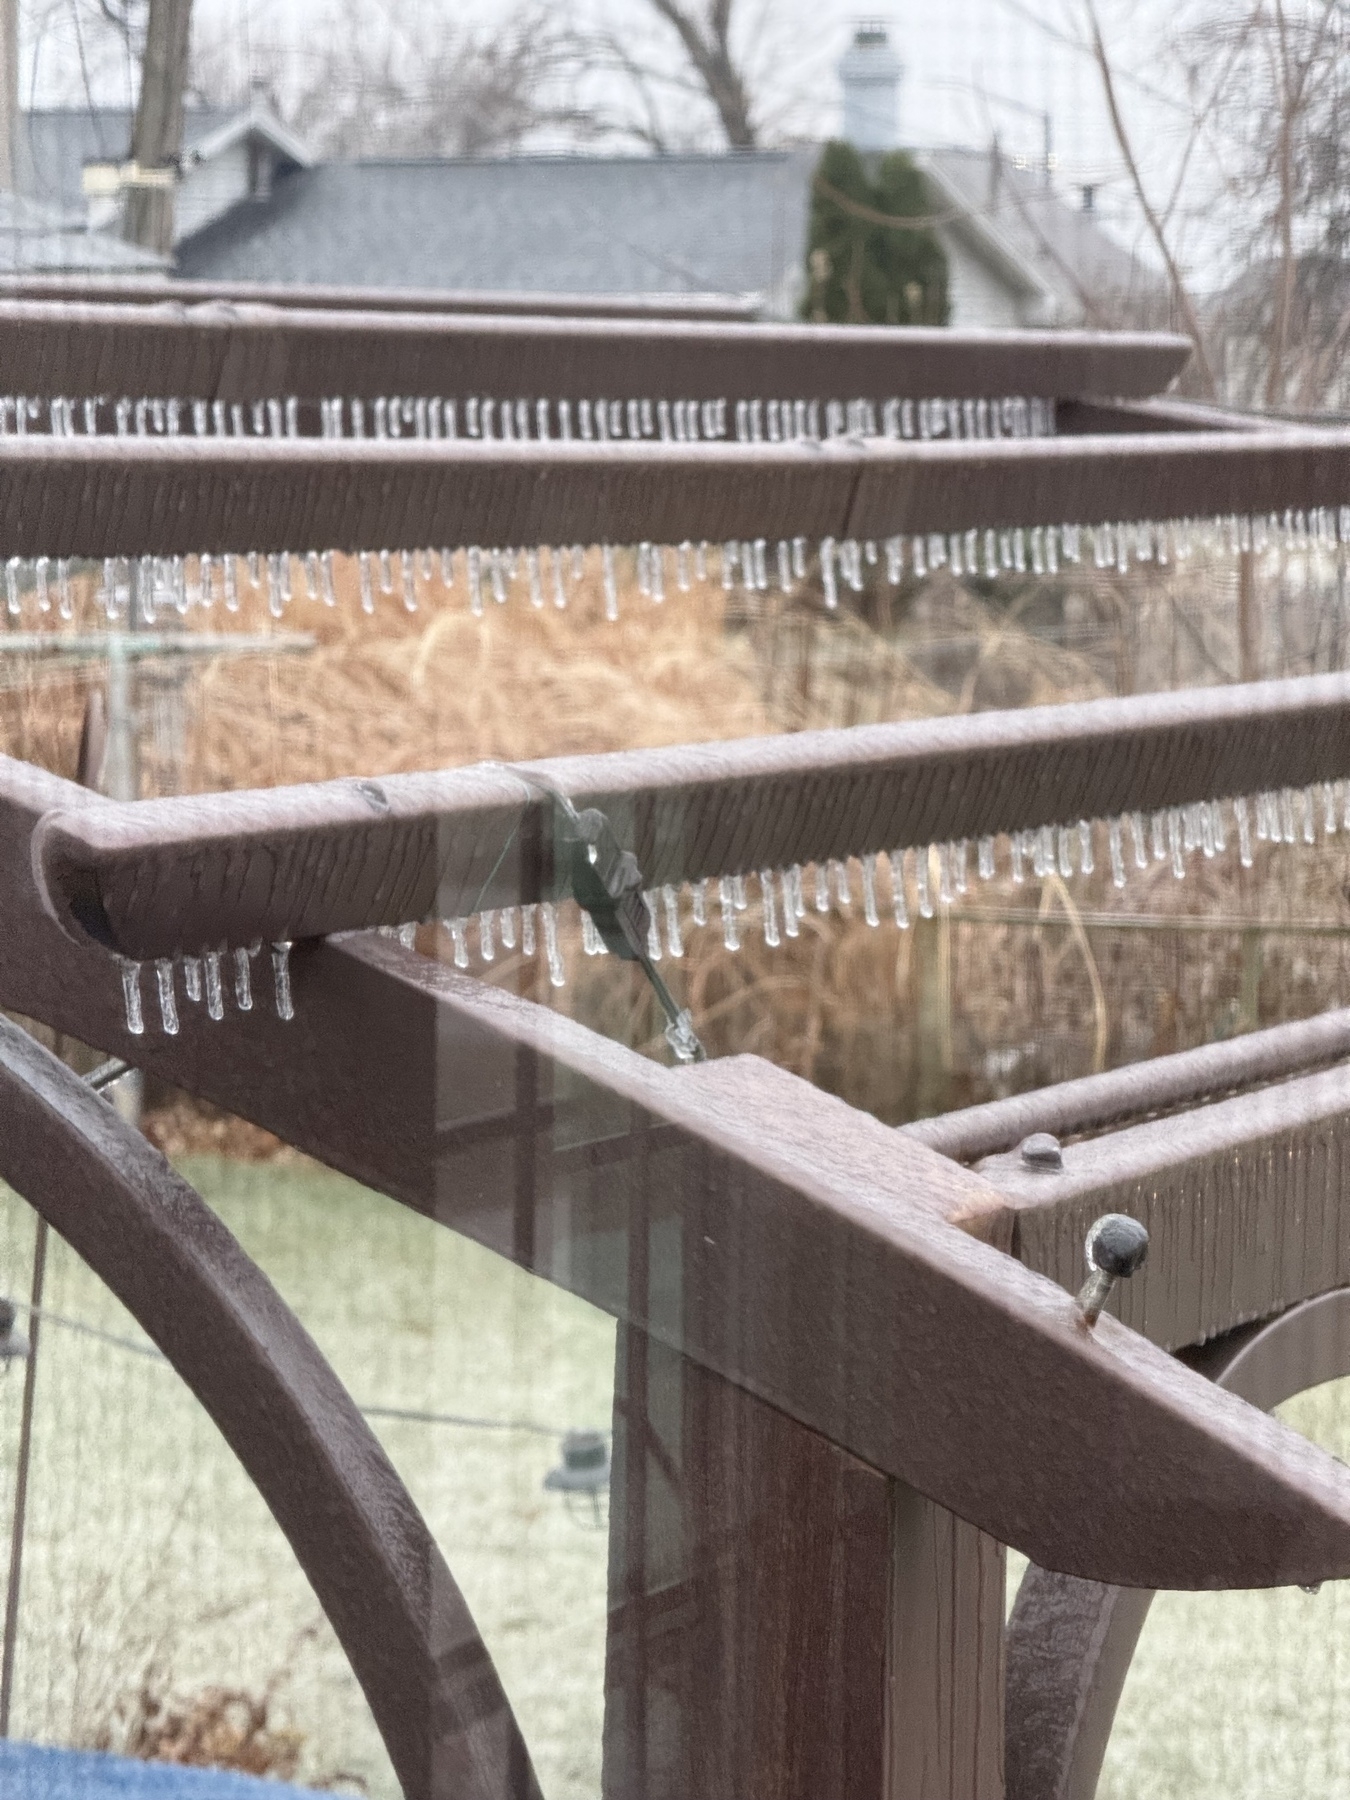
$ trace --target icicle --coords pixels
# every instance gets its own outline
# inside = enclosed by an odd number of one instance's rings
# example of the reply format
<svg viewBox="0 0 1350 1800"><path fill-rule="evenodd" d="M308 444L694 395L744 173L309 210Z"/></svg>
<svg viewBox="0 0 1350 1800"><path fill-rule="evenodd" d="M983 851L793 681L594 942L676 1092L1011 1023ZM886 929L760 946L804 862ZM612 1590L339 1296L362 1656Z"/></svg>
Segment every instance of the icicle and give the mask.
<svg viewBox="0 0 1350 1800"><path fill-rule="evenodd" d="M747 911L749 903L744 874L737 874L730 877L732 897L738 913Z"/></svg>
<svg viewBox="0 0 1350 1800"><path fill-rule="evenodd" d="M898 929L908 929L910 922L906 897L904 873L904 850L896 849L889 852L887 857L890 876L893 918Z"/></svg>
<svg viewBox="0 0 1350 1800"><path fill-rule="evenodd" d="M1109 850L1113 885L1117 890L1125 888L1126 878L1122 839L1122 824L1120 818L1116 817L1110 820L1108 826Z"/></svg>
<svg viewBox="0 0 1350 1800"><path fill-rule="evenodd" d="M851 908L852 898L847 866L845 862L838 860L831 860L828 865L828 872L832 876L838 903L841 909Z"/></svg>
<svg viewBox="0 0 1350 1800"><path fill-rule="evenodd" d="M237 581L236 559L232 554L226 554L223 559L223 596L226 610L231 613L237 612L239 604Z"/></svg>
<svg viewBox="0 0 1350 1800"><path fill-rule="evenodd" d="M916 848L914 856L915 885L919 911L922 918L931 919L934 912L930 887L930 848Z"/></svg>
<svg viewBox="0 0 1350 1800"><path fill-rule="evenodd" d="M184 979L186 998L194 1004L200 1003L202 996L202 964L200 958L185 956L183 960Z"/></svg>
<svg viewBox="0 0 1350 1800"><path fill-rule="evenodd" d="M765 943L770 948L778 948L781 941L777 913L774 877L772 870L761 870L759 876L762 898L762 918Z"/></svg>
<svg viewBox="0 0 1350 1800"><path fill-rule="evenodd" d="M1014 885L1022 885L1025 879L1023 838L1021 832L1013 831L1010 836L1012 878Z"/></svg>
<svg viewBox="0 0 1350 1800"><path fill-rule="evenodd" d="M984 836L978 841L977 856L977 866L980 879L986 881L993 879L995 874L995 843L992 836Z"/></svg>
<svg viewBox="0 0 1350 1800"><path fill-rule="evenodd" d="M274 982L275 1003L277 1016L283 1023L293 1020L294 1014L289 961L292 946L290 941L282 940L272 944L270 948Z"/></svg>
<svg viewBox="0 0 1350 1800"><path fill-rule="evenodd" d="M814 906L817 913L824 914L829 911L830 901L827 870L825 864L817 862L814 866Z"/></svg>
<svg viewBox="0 0 1350 1800"><path fill-rule="evenodd" d="M603 954L605 949L603 941L590 913L583 909L581 915L582 939L584 953L588 956L593 957Z"/></svg>
<svg viewBox="0 0 1350 1800"><path fill-rule="evenodd" d="M485 909L477 915L477 923L480 955L483 962L490 963L494 961L496 952L494 935L495 921L495 909Z"/></svg>
<svg viewBox="0 0 1350 1800"><path fill-rule="evenodd" d="M274 619L279 619L284 611L281 591L280 556L272 554L267 557L266 575L268 607L269 613Z"/></svg>
<svg viewBox="0 0 1350 1800"><path fill-rule="evenodd" d="M1280 791L1278 799L1280 834L1284 843L1291 844L1295 841L1295 833L1293 791L1286 787Z"/></svg>
<svg viewBox="0 0 1350 1800"><path fill-rule="evenodd" d="M662 961L662 947L657 905L657 894L655 890L644 892L643 899L648 913L647 945L647 954L653 963Z"/></svg>
<svg viewBox="0 0 1350 1800"><path fill-rule="evenodd" d="M827 610L834 611L838 606L838 597L835 567L835 539L828 537L821 542L819 554L824 600Z"/></svg>
<svg viewBox="0 0 1350 1800"><path fill-rule="evenodd" d="M412 552L405 549L400 553L400 569L402 600L405 610L410 614L419 610L415 589L415 568Z"/></svg>
<svg viewBox="0 0 1350 1800"><path fill-rule="evenodd" d="M1222 801L1216 800L1209 803L1210 827L1215 847L1216 854L1222 855L1227 849L1227 840Z"/></svg>
<svg viewBox="0 0 1350 1800"><path fill-rule="evenodd" d="M203 956L206 1001L208 1017L214 1022L218 1022L223 1018L224 1012L221 972L221 954L216 951L206 951Z"/></svg>
<svg viewBox="0 0 1350 1800"><path fill-rule="evenodd" d="M1168 809L1166 820L1168 849L1171 859L1172 872L1175 879L1180 880L1184 878L1185 868L1180 814L1177 808Z"/></svg>
<svg viewBox="0 0 1350 1800"><path fill-rule="evenodd" d="M779 878L784 930L789 939L796 939L799 934L799 922L792 874L788 871L783 871Z"/></svg>
<svg viewBox="0 0 1350 1800"><path fill-rule="evenodd" d="M1199 809L1200 842L1203 856L1207 859L1212 859L1216 853L1216 848L1212 815L1208 804L1202 804Z"/></svg>
<svg viewBox="0 0 1350 1800"><path fill-rule="evenodd" d="M6 562L5 573L7 610L10 618L18 618L21 614L21 605L19 585L19 579L22 563L20 557L12 556Z"/></svg>
<svg viewBox="0 0 1350 1800"><path fill-rule="evenodd" d="M536 952L536 931L535 927L536 907L533 903L521 907L521 954L526 957L533 957Z"/></svg>
<svg viewBox="0 0 1350 1800"><path fill-rule="evenodd" d="M677 959L682 958L684 951L679 915L678 890L673 884L665 884L661 890L661 898L664 915L666 936L666 947L671 957Z"/></svg>
<svg viewBox="0 0 1350 1800"><path fill-rule="evenodd" d="M449 932L452 944L454 966L458 969L467 970L470 966L471 961L467 941L467 921L463 918L454 918L443 921Z"/></svg>
<svg viewBox="0 0 1350 1800"><path fill-rule="evenodd" d="M876 854L864 854L861 860L861 876L864 917L868 927L877 927L879 923L876 889Z"/></svg>
<svg viewBox="0 0 1350 1800"><path fill-rule="evenodd" d="M708 881L702 878L691 886L691 910L694 923L697 927L705 927L708 922L707 902L708 894Z"/></svg>
<svg viewBox="0 0 1350 1800"><path fill-rule="evenodd" d="M739 923L737 917L731 882L728 877L721 877L718 883L718 899L720 908L724 948L731 953L740 949Z"/></svg>
<svg viewBox="0 0 1350 1800"><path fill-rule="evenodd" d="M506 582L506 572L503 555L499 548L494 548L489 552L488 565L490 581L494 602L498 605L504 605L507 599Z"/></svg>
<svg viewBox="0 0 1350 1800"><path fill-rule="evenodd" d="M68 621L73 618L73 597L70 579L70 559L61 557L57 562L58 613L61 618Z"/></svg>
<svg viewBox="0 0 1350 1800"><path fill-rule="evenodd" d="M1137 869L1142 870L1148 868L1148 857L1146 833L1143 815L1138 810L1128 814L1128 822L1130 831L1134 864Z"/></svg>
<svg viewBox="0 0 1350 1800"><path fill-rule="evenodd" d="M1333 783L1325 782L1321 785L1324 831L1326 835L1335 835L1338 829L1336 798Z"/></svg>
<svg viewBox="0 0 1350 1800"><path fill-rule="evenodd" d="M140 963L123 960L119 963L124 1002L126 1031L133 1036L140 1036L145 1032L140 987Z"/></svg>
<svg viewBox="0 0 1350 1800"><path fill-rule="evenodd" d="M953 884L957 896L964 896L968 890L968 840L963 838L955 842L952 847Z"/></svg>
<svg viewBox="0 0 1350 1800"><path fill-rule="evenodd" d="M1037 879L1044 880L1050 873L1054 865L1055 852L1052 828L1043 826L1034 835L1032 846L1033 870Z"/></svg>
<svg viewBox="0 0 1350 1800"><path fill-rule="evenodd" d="M953 903L953 894L950 861L950 845L940 844L937 848L938 886L938 903L943 908L949 908Z"/></svg>
<svg viewBox="0 0 1350 1800"><path fill-rule="evenodd" d="M1057 859L1059 874L1066 879L1071 878L1074 872L1072 858L1072 835L1067 827L1059 827L1057 831Z"/></svg>
<svg viewBox="0 0 1350 1800"><path fill-rule="evenodd" d="M609 544L605 544L602 548L603 585L604 591L606 619L614 623L618 618L618 597L615 573L613 550Z"/></svg>
<svg viewBox="0 0 1350 1800"><path fill-rule="evenodd" d="M245 1013L252 1010L253 1002L251 982L251 957L249 949L243 946L234 948L233 955L235 1004L238 1010Z"/></svg>
<svg viewBox="0 0 1350 1800"><path fill-rule="evenodd" d="M34 574L39 612L45 614L50 612L50 602L48 578L49 559L45 556L39 556L34 563Z"/></svg>
<svg viewBox="0 0 1350 1800"><path fill-rule="evenodd" d="M1094 873L1095 863L1091 822L1086 820L1080 820L1077 828L1079 843L1079 864L1081 873L1086 876Z"/></svg>
<svg viewBox="0 0 1350 1800"><path fill-rule="evenodd" d="M1156 811L1151 815L1150 826L1152 860L1156 863L1164 862L1168 855L1165 839L1165 814L1161 811Z"/></svg>
<svg viewBox="0 0 1350 1800"><path fill-rule="evenodd" d="M179 1023L174 985L174 965L171 959L164 958L156 961L155 966L156 986L162 1027L167 1036L178 1035Z"/></svg>
<svg viewBox="0 0 1350 1800"><path fill-rule="evenodd" d="M363 612L369 615L374 613L374 599L371 562L371 557L369 551L360 551L358 558L360 593L360 602Z"/></svg>
<svg viewBox="0 0 1350 1800"><path fill-rule="evenodd" d="M1309 787L1302 792L1303 831L1302 830L1304 844L1313 845L1316 841L1315 814L1315 805L1313 789Z"/></svg>

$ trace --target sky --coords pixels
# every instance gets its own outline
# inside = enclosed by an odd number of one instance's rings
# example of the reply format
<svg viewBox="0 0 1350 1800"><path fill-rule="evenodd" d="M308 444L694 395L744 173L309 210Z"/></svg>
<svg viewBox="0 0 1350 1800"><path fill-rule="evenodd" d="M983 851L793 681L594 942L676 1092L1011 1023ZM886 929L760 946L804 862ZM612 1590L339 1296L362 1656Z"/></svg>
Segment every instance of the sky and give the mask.
<svg viewBox="0 0 1350 1800"><path fill-rule="evenodd" d="M1057 183L1069 193L1091 183L1104 219L1137 244L1141 230L1108 121L1096 72L1081 48L1084 0L895 0L871 8L844 0L737 0L739 12L751 28L768 106L778 130L809 138L829 136L839 119L837 62L861 18L884 21L905 67L901 98L902 139L907 145L988 144L996 133L1006 153L1040 163L1049 134ZM1186 117L1163 91L1168 74L1158 66L1159 25L1188 0L1098 0L1098 11L1122 73L1121 95L1144 152L1161 176ZM100 58L87 30L79 41L72 30L75 8L96 11L96 0L23 0L30 75L24 85L41 99L70 101L82 92L80 49L91 88L107 100L125 94L127 71L115 56ZM291 34L298 44L314 40L335 0L195 0L200 30L258 46L270 32ZM558 13L602 19L637 43L653 31L651 0L559 0ZM489 22L510 0L445 0L446 19ZM400 0L372 0L397 17ZM41 40L33 86L33 48Z"/></svg>

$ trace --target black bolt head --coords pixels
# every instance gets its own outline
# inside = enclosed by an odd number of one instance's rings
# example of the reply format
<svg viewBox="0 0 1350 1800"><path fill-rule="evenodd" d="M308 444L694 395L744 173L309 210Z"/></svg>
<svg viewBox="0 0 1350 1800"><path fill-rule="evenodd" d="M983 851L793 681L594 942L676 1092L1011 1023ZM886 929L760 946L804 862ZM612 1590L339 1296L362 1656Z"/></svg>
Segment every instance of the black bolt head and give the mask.
<svg viewBox="0 0 1350 1800"><path fill-rule="evenodd" d="M1044 1170L1060 1170L1063 1166L1063 1154L1059 1140L1049 1132L1035 1132L1024 1139L1020 1146L1021 1161L1028 1167Z"/></svg>
<svg viewBox="0 0 1350 1800"><path fill-rule="evenodd" d="M1148 1232L1141 1222L1122 1214L1108 1214L1097 1220L1089 1231L1086 1248L1089 1266L1115 1279L1127 1279L1135 1274L1146 1260L1149 1243Z"/></svg>

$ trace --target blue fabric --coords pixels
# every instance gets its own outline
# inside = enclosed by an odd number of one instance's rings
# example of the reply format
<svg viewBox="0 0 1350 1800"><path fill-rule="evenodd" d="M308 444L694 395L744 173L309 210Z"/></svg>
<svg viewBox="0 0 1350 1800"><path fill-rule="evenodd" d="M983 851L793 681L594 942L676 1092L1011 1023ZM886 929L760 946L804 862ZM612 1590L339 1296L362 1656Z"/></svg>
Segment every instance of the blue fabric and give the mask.
<svg viewBox="0 0 1350 1800"><path fill-rule="evenodd" d="M242 1775L144 1762L96 1752L78 1752L0 1740L0 1800L313 1800L313 1791Z"/></svg>

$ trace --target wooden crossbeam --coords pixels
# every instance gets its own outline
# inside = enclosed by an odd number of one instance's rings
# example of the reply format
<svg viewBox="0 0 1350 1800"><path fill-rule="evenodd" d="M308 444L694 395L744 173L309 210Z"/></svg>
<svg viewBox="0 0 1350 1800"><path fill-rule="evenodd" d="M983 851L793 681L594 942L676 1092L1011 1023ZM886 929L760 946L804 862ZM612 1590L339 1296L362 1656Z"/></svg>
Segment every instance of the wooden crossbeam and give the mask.
<svg viewBox="0 0 1350 1800"><path fill-rule="evenodd" d="M857 539L1023 527L1273 514L1343 505L1350 494L1350 432L1303 429L1207 433L1199 455L1193 433L1175 432L991 442L833 439L819 444L568 442L163 438L0 438L0 522L9 555L89 557L457 546L723 542L727 540Z"/></svg>
<svg viewBox="0 0 1350 1800"><path fill-rule="evenodd" d="M1350 675L1341 674L732 742L459 770L55 812L43 824L33 847L49 904L67 930L140 960L259 940L295 939L541 901L559 894L558 793L607 813L623 846L635 853L647 887L1059 824L1350 777Z"/></svg>
<svg viewBox="0 0 1350 1800"><path fill-rule="evenodd" d="M35 396L124 395L247 401L262 396L318 398L474 394L545 396L557 399L700 398L714 399L891 397L1139 397L1161 392L1191 354L1188 339L1165 334L1067 331L957 332L940 329L711 322L697 319L526 317L345 311L231 303L122 305L0 300L0 391Z"/></svg>
<svg viewBox="0 0 1350 1800"><path fill-rule="evenodd" d="M131 1040L103 953L70 945L43 911L33 884L29 838L42 813L112 808L69 784L11 762L0 766L0 899L7 920L0 1003L133 1058L145 1069L270 1127L303 1148L566 1286L1045 1565L1138 1586L1241 1585L1320 1579L1350 1570L1350 1476L1288 1432L1222 1395L1112 1320L1088 1335L1071 1298L1003 1253L1009 1208L991 1185L756 1058L680 1070L661 1068L545 1010L469 980L380 938L305 945L294 957L295 1023L286 1025L261 1006L221 1027L192 1012L176 1038ZM625 1225L639 1199L658 1242L682 1245L675 1286L687 1302L672 1314L665 1280L641 1306L628 1286ZM1151 1479L1133 1480L1143 1454Z"/></svg>

